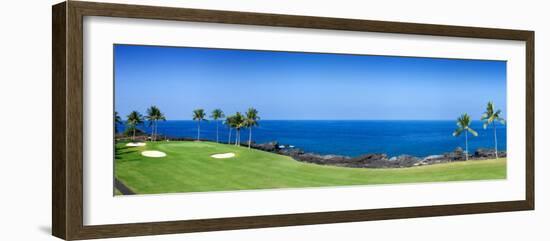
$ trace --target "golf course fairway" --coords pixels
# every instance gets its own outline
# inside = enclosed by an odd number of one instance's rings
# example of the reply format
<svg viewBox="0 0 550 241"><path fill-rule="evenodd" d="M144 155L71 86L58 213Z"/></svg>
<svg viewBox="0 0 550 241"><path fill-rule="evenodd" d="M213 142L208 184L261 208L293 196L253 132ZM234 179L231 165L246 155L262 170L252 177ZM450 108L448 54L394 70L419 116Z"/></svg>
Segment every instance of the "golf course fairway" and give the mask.
<svg viewBox="0 0 550 241"><path fill-rule="evenodd" d="M115 171L116 179L136 194L149 194L240 190L284 188L293 188L382 184L455 181L501 179L506 178L506 158L494 160L466 161L407 168L374 169L327 166L299 162L290 157L234 145L220 144L212 142L179 141L148 142L145 146L130 147L121 142L116 144ZM148 157L140 154L144 151L157 151L167 154L163 157ZM213 158L217 154L227 154L223 156L228 158ZM116 188L115 195L122 195L120 191Z"/></svg>

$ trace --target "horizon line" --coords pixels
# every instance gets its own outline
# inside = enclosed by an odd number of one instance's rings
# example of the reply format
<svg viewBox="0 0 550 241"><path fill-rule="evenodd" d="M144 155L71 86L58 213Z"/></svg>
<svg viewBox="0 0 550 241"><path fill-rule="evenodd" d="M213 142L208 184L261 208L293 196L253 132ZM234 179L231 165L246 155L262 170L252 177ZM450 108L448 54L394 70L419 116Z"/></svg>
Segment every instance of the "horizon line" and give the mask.
<svg viewBox="0 0 550 241"><path fill-rule="evenodd" d="M261 119L258 121L456 121L456 119ZM197 120L187 119L167 119L164 121L195 121ZM213 119L204 119L201 121L213 121ZM471 121L481 121L483 120L479 120L475 119ZM225 119L226 118L221 118L220 121Z"/></svg>

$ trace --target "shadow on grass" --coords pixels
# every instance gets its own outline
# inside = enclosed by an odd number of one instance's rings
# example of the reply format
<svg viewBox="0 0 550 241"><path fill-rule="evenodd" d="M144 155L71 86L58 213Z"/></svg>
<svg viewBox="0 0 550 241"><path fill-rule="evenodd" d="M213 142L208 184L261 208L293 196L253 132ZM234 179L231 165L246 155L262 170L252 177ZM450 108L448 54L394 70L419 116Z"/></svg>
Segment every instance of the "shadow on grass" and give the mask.
<svg viewBox="0 0 550 241"><path fill-rule="evenodd" d="M136 150L129 150L127 151L118 151L117 150L116 155L123 155L128 154L135 153L138 151Z"/></svg>
<svg viewBox="0 0 550 241"><path fill-rule="evenodd" d="M134 148L136 147L123 146L121 147L115 146L115 159L118 160L122 159L121 155L125 155L137 152L138 151Z"/></svg>
<svg viewBox="0 0 550 241"><path fill-rule="evenodd" d="M129 146L124 146L120 147L116 147L117 152L119 150L123 150L133 148L135 147Z"/></svg>
<svg viewBox="0 0 550 241"><path fill-rule="evenodd" d="M142 161L138 158L123 158L119 156L115 156L116 162L119 163L135 162Z"/></svg>

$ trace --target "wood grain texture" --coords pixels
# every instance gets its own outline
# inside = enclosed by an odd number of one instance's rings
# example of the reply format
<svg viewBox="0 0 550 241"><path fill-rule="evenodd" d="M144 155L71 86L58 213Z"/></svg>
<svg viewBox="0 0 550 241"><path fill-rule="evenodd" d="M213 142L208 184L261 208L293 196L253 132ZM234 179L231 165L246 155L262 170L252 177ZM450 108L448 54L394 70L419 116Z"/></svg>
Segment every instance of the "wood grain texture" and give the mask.
<svg viewBox="0 0 550 241"><path fill-rule="evenodd" d="M134 18L202 22L268 26L310 28L319 29L395 33L421 35L444 36L480 38L500 39L515 40L525 40L529 35L531 31L487 28L441 25L365 20L304 16L258 13L178 8L152 6L117 4L86 2L71 2L75 5L82 9L83 14L89 16L100 16Z"/></svg>
<svg viewBox="0 0 550 241"><path fill-rule="evenodd" d="M69 0L67 7L67 88L66 96L67 100L67 132L66 136L67 142L66 156L67 160L67 197L67 210L68 214L67 218L68 228L67 233L68 239L77 239L81 230L83 229L83 106L83 22L83 16L78 6Z"/></svg>
<svg viewBox="0 0 550 241"><path fill-rule="evenodd" d="M66 143L65 137L66 131L66 103L65 99L66 87L66 73L65 69L66 63L66 20L65 16L66 6L65 2L52 6L52 133L53 131L52 140L52 235L62 238L66 238L66 179L66 157L65 159Z"/></svg>
<svg viewBox="0 0 550 241"><path fill-rule="evenodd" d="M53 30L53 76L53 106L52 195L52 229L55 236L68 240L193 232L332 223L468 214L529 210L534 209L534 31L485 28L362 20L222 11L203 10L70 1L53 6ZM524 200L515 200L500 202L361 210L260 216L127 224L83 226L83 65L83 16L101 16L218 23L339 30L459 37L526 41L526 51L527 122L526 131L526 196Z"/></svg>
<svg viewBox="0 0 550 241"><path fill-rule="evenodd" d="M363 210L291 214L228 218L180 221L127 224L106 225L92 226L85 226L78 238L82 239L116 237L165 234L197 232L243 229L304 225L381 220L426 217L470 214L528 210L529 207L525 201L511 201L504 202L432 206Z"/></svg>
<svg viewBox="0 0 550 241"><path fill-rule="evenodd" d="M535 208L535 156L535 81L534 77L535 69L535 32L530 32L525 40L526 42L526 161L526 201L532 210Z"/></svg>

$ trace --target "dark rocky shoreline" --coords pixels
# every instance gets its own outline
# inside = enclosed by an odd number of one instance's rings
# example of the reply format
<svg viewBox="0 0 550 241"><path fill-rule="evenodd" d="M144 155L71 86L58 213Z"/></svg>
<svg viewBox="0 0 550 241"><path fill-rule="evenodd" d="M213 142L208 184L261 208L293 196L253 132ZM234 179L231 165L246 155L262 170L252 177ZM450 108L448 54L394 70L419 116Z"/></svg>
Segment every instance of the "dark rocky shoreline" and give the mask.
<svg viewBox="0 0 550 241"><path fill-rule="evenodd" d="M252 144L252 148L260 150L288 156L298 161L323 165L327 165L358 168L398 168L419 166L462 161L466 161L466 155L460 147L451 152L421 158L409 155L402 155L390 157L382 153L373 153L361 155L356 157L352 157L339 155L323 155L305 152L298 148L291 147L287 145L281 145L276 142L270 142L262 144ZM482 160L495 158L494 150L487 148L480 148L468 156L468 160ZM506 157L506 151L498 151L498 157Z"/></svg>
<svg viewBox="0 0 550 241"><path fill-rule="evenodd" d="M383 153L370 153L354 157L339 155L322 155L315 153L307 152L289 145L283 145L277 142L271 142L260 144L252 143L251 148L268 152L274 153L291 157L297 161L315 164L357 168L399 168L419 166L453 162L466 161L466 156L462 148L458 147L453 151L437 155L433 155L421 158L409 155L402 155L391 157ZM495 158L494 150L489 148L478 148L473 154L469 154L468 160L483 160ZM160 136L158 140L185 141L195 141L195 138L179 138ZM147 141L149 136L136 136L136 141ZM498 151L498 158L506 157L506 151ZM247 143L242 143L241 146L247 146ZM129 139L127 138L120 138L117 140ZM211 140L202 140L206 142Z"/></svg>

